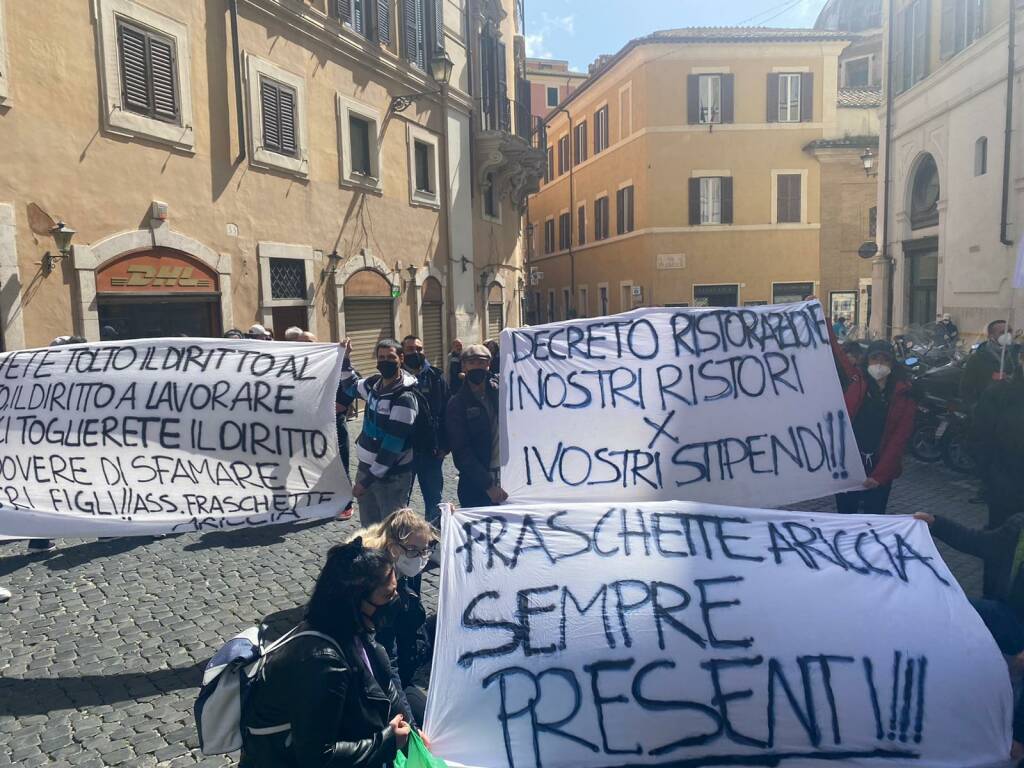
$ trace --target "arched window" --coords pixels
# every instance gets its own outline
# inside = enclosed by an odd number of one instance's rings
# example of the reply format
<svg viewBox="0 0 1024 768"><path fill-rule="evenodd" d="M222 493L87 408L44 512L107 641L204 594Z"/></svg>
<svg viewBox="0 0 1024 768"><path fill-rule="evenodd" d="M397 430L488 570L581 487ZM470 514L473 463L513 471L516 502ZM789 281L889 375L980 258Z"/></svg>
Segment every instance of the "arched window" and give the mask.
<svg viewBox="0 0 1024 768"><path fill-rule="evenodd" d="M974 173L976 177L987 174L987 137L981 137L976 140L975 146L974 167Z"/></svg>
<svg viewBox="0 0 1024 768"><path fill-rule="evenodd" d="M924 156L918 164L911 186L910 215L911 229L915 230L938 225L938 212L937 205L940 194L939 177L937 168L933 158L930 154Z"/></svg>

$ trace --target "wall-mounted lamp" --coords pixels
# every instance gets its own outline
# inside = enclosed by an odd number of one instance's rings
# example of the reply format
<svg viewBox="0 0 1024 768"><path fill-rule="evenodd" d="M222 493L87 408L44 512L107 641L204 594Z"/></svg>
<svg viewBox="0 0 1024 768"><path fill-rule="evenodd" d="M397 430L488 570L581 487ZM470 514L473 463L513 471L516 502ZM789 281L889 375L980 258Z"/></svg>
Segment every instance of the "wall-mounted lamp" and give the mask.
<svg viewBox="0 0 1024 768"><path fill-rule="evenodd" d="M876 174L875 167L876 157L870 148L866 148L864 152L860 157L866 176L871 176Z"/></svg>
<svg viewBox="0 0 1024 768"><path fill-rule="evenodd" d="M328 265L326 270L327 274L336 274L341 261L341 257L336 248L327 255Z"/></svg>
<svg viewBox="0 0 1024 768"><path fill-rule="evenodd" d="M51 228L49 232L53 238L59 255L56 255L49 251L44 254L42 262L42 269L44 274L50 274L53 270L56 264L63 259L69 256L71 248L71 242L77 231L67 226L63 221L59 221L58 224Z"/></svg>
<svg viewBox="0 0 1024 768"><path fill-rule="evenodd" d="M438 89L419 93L400 95L392 98L390 109L394 112L403 112L418 99L424 96L438 94L448 85L454 67L454 63L447 53L443 53L430 61L430 73L433 79L441 85Z"/></svg>
<svg viewBox="0 0 1024 768"><path fill-rule="evenodd" d="M469 259L464 255L462 255L460 261L461 261L462 271L464 273L468 271L469 263Z"/></svg>

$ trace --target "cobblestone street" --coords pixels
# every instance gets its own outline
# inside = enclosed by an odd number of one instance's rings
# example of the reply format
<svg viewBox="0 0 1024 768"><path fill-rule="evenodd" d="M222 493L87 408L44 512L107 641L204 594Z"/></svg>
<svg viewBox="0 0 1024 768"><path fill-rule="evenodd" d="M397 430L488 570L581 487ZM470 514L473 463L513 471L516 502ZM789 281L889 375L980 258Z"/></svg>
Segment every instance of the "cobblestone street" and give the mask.
<svg viewBox="0 0 1024 768"><path fill-rule="evenodd" d="M234 765L228 757L203 758L198 751L192 708L203 664L225 639L264 617L302 605L319 570L324 552L357 525L330 520L291 527L201 535L191 534L166 539L128 538L103 541L61 540L55 553L26 555L24 541L0 545L0 582L15 594L0 610L0 765L99 768L120 765L136 768ZM982 524L986 508L967 503L975 491L970 483L939 465L927 466L910 461L904 477L896 483L889 511L902 514L922 510L944 513L972 526ZM980 587L980 563L939 547L970 596ZM815 512L831 510L831 498L800 505ZM454 496L454 467L446 462L446 497ZM435 571L425 580L430 605L437 599ZM423 509L418 488L412 503Z"/></svg>

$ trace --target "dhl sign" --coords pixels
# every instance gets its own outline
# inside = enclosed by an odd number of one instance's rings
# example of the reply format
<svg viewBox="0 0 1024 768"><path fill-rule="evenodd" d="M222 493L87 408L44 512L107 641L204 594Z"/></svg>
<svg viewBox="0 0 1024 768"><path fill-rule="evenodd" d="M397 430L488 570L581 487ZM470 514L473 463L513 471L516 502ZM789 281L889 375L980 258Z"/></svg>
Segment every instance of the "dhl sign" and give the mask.
<svg viewBox="0 0 1024 768"><path fill-rule="evenodd" d="M97 291L101 293L129 292L133 293L158 292L210 292L218 289L217 275L205 266L169 249L161 249L131 255L110 264L97 274Z"/></svg>

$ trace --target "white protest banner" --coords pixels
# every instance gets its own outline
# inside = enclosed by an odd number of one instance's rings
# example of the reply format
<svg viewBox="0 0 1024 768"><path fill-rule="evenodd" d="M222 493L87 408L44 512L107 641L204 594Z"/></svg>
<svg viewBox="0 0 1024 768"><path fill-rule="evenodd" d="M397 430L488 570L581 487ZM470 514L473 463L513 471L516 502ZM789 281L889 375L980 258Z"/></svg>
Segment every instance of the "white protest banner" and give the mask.
<svg viewBox="0 0 1024 768"><path fill-rule="evenodd" d="M1009 754L1012 697L1007 666L991 636L939 556L924 524L907 517L845 516L723 507L684 502L510 506L456 511L444 517L441 592L425 729L436 755L453 763L482 768L597 768L607 766L819 766L976 768L1004 764Z"/></svg>
<svg viewBox="0 0 1024 768"><path fill-rule="evenodd" d="M821 305L817 301L765 307L704 309L642 309L616 316L504 331L501 338L502 486L516 502L603 500L689 500L763 507L782 505L860 487L865 477L839 384Z"/></svg>
<svg viewBox="0 0 1024 768"><path fill-rule="evenodd" d="M351 499L351 488L339 461L333 402L341 368L338 346L207 339L157 339L65 346L0 354L0 537L124 536L227 529L298 521L337 514Z"/></svg>

